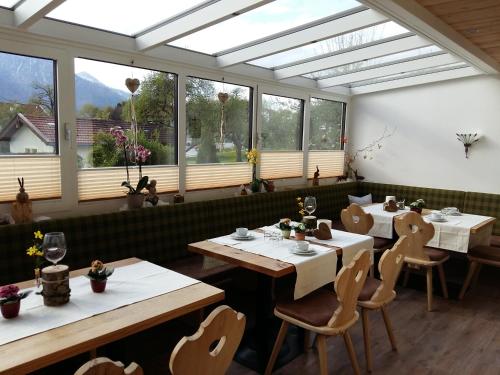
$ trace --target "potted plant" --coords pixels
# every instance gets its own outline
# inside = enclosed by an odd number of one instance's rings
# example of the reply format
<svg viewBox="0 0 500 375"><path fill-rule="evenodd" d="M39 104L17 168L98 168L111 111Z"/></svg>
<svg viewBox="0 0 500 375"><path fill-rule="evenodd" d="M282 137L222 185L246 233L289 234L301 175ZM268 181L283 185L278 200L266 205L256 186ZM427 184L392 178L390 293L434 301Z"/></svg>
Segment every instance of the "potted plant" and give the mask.
<svg viewBox="0 0 500 375"><path fill-rule="evenodd" d="M114 268L108 268L99 260L94 260L91 264L91 268L86 276L90 279L91 289L96 293L101 293L105 290L108 277L111 276L114 271Z"/></svg>
<svg viewBox="0 0 500 375"><path fill-rule="evenodd" d="M301 241L305 240L306 228L305 224L303 223L299 223L298 225L293 228L295 232L295 239L297 240L301 240Z"/></svg>
<svg viewBox="0 0 500 375"><path fill-rule="evenodd" d="M4 318L9 319L17 317L19 313L20 307L20 301L29 295L30 291L24 292L19 292L19 288L14 285L5 285L0 288L0 304L1 312Z"/></svg>
<svg viewBox="0 0 500 375"><path fill-rule="evenodd" d="M411 203L410 206L410 210L416 212L420 214L422 213L422 210L425 206L425 201L422 199L417 199L417 200Z"/></svg>
<svg viewBox="0 0 500 375"><path fill-rule="evenodd" d="M282 232L283 238L288 239L290 238L290 236L292 228L291 223L291 219L287 218L285 218L280 220L279 227L280 228Z"/></svg>
<svg viewBox="0 0 500 375"><path fill-rule="evenodd" d="M267 192L274 192L275 190L275 186L273 181L271 180L269 180L261 179L262 184L263 184L266 191Z"/></svg>
<svg viewBox="0 0 500 375"><path fill-rule="evenodd" d="M144 202L145 196L141 191L147 186L148 182L148 176L143 176L139 181L136 187L132 187L128 181L123 181L121 185L122 186L126 187L130 190L127 194L127 199L128 207L132 209L138 208L142 207Z"/></svg>

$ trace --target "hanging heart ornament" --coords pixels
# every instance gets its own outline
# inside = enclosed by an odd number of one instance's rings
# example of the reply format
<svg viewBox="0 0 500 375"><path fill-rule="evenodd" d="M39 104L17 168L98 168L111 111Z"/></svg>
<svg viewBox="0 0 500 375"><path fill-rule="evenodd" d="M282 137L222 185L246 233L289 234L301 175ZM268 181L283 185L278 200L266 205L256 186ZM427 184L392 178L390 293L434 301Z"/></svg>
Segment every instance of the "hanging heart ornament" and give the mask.
<svg viewBox="0 0 500 375"><path fill-rule="evenodd" d="M226 103L229 97L229 94L228 93L220 92L218 94L218 98L221 103L224 104Z"/></svg>
<svg viewBox="0 0 500 375"><path fill-rule="evenodd" d="M125 82L125 84L131 93L133 94L136 92L140 85L140 83L139 79L135 78L136 79L131 78L127 78Z"/></svg>

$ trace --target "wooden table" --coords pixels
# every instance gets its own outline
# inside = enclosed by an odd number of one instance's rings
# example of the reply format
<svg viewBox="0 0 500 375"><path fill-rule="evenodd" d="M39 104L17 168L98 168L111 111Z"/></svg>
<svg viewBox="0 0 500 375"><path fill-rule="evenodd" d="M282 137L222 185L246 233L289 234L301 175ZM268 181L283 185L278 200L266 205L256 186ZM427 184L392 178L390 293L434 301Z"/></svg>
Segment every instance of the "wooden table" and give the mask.
<svg viewBox="0 0 500 375"><path fill-rule="evenodd" d="M93 350L104 345L155 326L223 300L224 296L224 291L201 282L196 284L114 310L31 336L0 346L0 374L25 374L79 354ZM115 268L132 264L141 261L137 257L123 260L108 264ZM81 276L88 272L88 268L70 272L71 277ZM17 284L21 288L28 288L33 286L33 280Z"/></svg>

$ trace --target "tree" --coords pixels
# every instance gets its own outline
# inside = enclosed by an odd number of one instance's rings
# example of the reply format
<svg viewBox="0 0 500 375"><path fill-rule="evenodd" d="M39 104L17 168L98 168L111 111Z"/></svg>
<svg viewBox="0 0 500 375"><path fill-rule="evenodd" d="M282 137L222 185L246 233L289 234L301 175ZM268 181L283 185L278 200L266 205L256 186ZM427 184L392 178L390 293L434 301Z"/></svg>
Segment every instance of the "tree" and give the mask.
<svg viewBox="0 0 500 375"><path fill-rule="evenodd" d="M343 103L319 99L312 99L311 102L309 138L309 149L314 150L339 150L341 145L340 141L342 129Z"/></svg>
<svg viewBox="0 0 500 375"><path fill-rule="evenodd" d="M33 83L33 88L35 92L30 99L30 103L38 105L43 109L46 114L53 117L56 109L55 106L55 101L54 88L52 84L47 84Z"/></svg>

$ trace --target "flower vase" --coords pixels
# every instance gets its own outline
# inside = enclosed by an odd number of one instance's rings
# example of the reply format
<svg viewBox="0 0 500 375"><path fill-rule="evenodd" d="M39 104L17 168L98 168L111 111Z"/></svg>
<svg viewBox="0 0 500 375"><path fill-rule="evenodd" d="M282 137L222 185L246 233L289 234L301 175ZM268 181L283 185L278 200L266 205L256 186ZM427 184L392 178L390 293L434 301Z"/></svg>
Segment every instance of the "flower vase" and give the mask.
<svg viewBox="0 0 500 375"><path fill-rule="evenodd" d="M421 214L422 212L422 208L416 207L410 207L410 211L417 212L415 213Z"/></svg>
<svg viewBox="0 0 500 375"><path fill-rule="evenodd" d="M135 209L142 208L144 203L145 196L141 193L137 194L128 194L127 196L127 200L128 208L131 209Z"/></svg>
<svg viewBox="0 0 500 375"><path fill-rule="evenodd" d="M21 301L19 300L15 300L17 301L8 302L1 305L1 311L2 315L5 319L9 319L17 317L19 314Z"/></svg>
<svg viewBox="0 0 500 375"><path fill-rule="evenodd" d="M94 293L103 293L106 288L107 279L103 280L99 280L91 279L90 281L91 287Z"/></svg>
<svg viewBox="0 0 500 375"><path fill-rule="evenodd" d="M282 235L284 239L288 239L290 238L291 230L282 230Z"/></svg>
<svg viewBox="0 0 500 375"><path fill-rule="evenodd" d="M253 180L251 183L251 189L252 193L256 193L260 192L260 182L257 180Z"/></svg>
<svg viewBox="0 0 500 375"><path fill-rule="evenodd" d="M303 232L295 232L295 239L301 241L305 240L305 233Z"/></svg>

